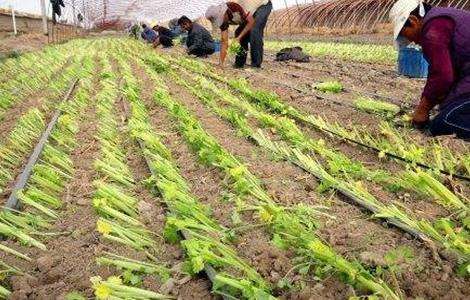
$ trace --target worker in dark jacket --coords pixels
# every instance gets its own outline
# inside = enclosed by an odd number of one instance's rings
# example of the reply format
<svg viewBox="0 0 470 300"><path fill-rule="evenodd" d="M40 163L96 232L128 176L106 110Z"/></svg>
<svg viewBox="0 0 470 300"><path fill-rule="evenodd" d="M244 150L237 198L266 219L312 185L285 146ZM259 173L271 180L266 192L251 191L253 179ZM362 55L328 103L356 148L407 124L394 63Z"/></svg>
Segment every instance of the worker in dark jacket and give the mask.
<svg viewBox="0 0 470 300"><path fill-rule="evenodd" d="M433 136L456 134L459 138L470 139L470 133L470 12L451 8L432 7L421 0L399 0L391 10L390 17L394 23L394 36L398 43L411 42L421 45L425 57L429 63L429 74L426 85L422 94L421 100L415 110L412 123L418 128L428 128ZM430 111L439 104L439 113L430 121Z"/></svg>
<svg viewBox="0 0 470 300"><path fill-rule="evenodd" d="M260 68L263 62L264 50L264 30L273 7L270 0L231 0L227 2L217 5L210 6L207 10L205 16L211 22L214 30L221 30L221 40L220 65L223 66L227 55L228 43L228 29L230 25L237 25L238 27L235 32L236 39L244 50L236 56L235 67L241 68L246 64L248 49L250 46L251 62L251 67Z"/></svg>
<svg viewBox="0 0 470 300"><path fill-rule="evenodd" d="M178 23L184 31L188 31L188 36L186 41L186 45L188 49L188 54L195 55L198 57L205 57L214 53L215 51L215 44L213 39L209 31L199 24L193 22L188 18L186 16L182 16L178 21Z"/></svg>
<svg viewBox="0 0 470 300"><path fill-rule="evenodd" d="M169 29L162 26L156 25L151 29L157 33L157 37L154 43L154 47L158 47L156 46L161 45L165 48L168 48L174 46L173 41L174 35Z"/></svg>
<svg viewBox="0 0 470 300"><path fill-rule="evenodd" d="M157 35L155 31L150 28L145 24L142 24L143 32L142 30L141 36L143 39L149 43L153 43L156 41L157 37Z"/></svg>

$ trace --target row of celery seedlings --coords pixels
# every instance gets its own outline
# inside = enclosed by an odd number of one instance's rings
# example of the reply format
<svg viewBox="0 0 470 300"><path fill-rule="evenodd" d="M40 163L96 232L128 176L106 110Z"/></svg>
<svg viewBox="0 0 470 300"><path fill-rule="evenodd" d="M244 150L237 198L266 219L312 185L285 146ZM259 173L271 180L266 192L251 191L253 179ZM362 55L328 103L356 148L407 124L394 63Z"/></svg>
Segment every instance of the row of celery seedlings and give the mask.
<svg viewBox="0 0 470 300"><path fill-rule="evenodd" d="M0 66L0 85L12 79L19 71L26 72L31 76L38 76L38 64L52 64L59 59L63 59L63 53L70 53L71 51L75 51L86 45L91 45L94 41L86 40L74 40L65 44L57 45L50 45L39 51L33 51L22 54L18 57L4 60Z"/></svg>
<svg viewBox="0 0 470 300"><path fill-rule="evenodd" d="M0 193L2 193L8 183L14 179L15 175L15 171L22 163L24 159L30 152L40 135L44 130L46 125L45 120L47 112L55 108L58 102L54 99L59 99L70 84L80 71L82 67L81 62L84 55L79 55L74 58L74 62L67 68L60 75L57 79L49 84L48 88L51 92L41 108L34 107L29 109L24 115L19 118L16 124L5 140L0 146Z"/></svg>
<svg viewBox="0 0 470 300"><path fill-rule="evenodd" d="M131 171L126 163L126 154L122 147L122 141L118 123L115 116L114 106L119 93L117 78L106 54L100 56L104 68L100 74L102 90L96 95L97 109L97 116L99 120L97 137L100 147L100 156L94 162L94 168L98 171L99 179L94 182L95 188L92 203L95 210L99 217L96 224L97 231L106 239L114 243L121 244L138 251L142 251L149 257L153 259L153 254L156 250L156 246L153 233L147 229L139 219L137 204L139 200L129 194L135 187L135 182ZM111 276L106 279L94 275L90 280L97 299L169 299L169 297L147 290L133 286L126 280L126 276ZM121 256L114 253L106 253L96 259L97 265L112 266L123 271L123 275L136 273L154 275L168 280L169 272L165 267L152 263L144 262Z"/></svg>
<svg viewBox="0 0 470 300"><path fill-rule="evenodd" d="M146 108L140 99L140 91L139 86L128 64L121 57L120 61L126 83L124 90L125 95L131 105L131 115L129 123L132 138L139 142L152 174L148 181L151 187L158 191L167 207L169 212L166 218L165 236L168 241L174 243L179 241L186 254L191 273L196 274L202 271L213 272L207 268L212 267L215 274L209 274L213 283L213 291L229 299L275 299L270 293L269 284L258 274L256 270L239 257L236 251L230 244L231 235L228 229L222 226L211 216L210 209L201 204L197 198L191 193L189 185L181 175L168 150L161 141L159 136L153 131ZM180 239L179 232L183 232L185 239Z"/></svg>
<svg viewBox="0 0 470 300"><path fill-rule="evenodd" d="M57 211L62 207L61 197L67 183L72 178L74 170L73 163L70 157L73 150L77 146L75 140L80 119L80 114L89 101L91 81L91 73L93 69L92 59L88 56L83 59L83 67L76 75L82 79L80 86L72 100L61 103L59 108L63 113L59 118L41 154L40 160L34 167L32 173L24 190L20 191L18 197L24 210L23 212L5 209L0 212L0 235L5 238L17 240L22 245L36 247L46 252L46 246L34 236L48 235L48 231L59 216ZM5 253L27 261L31 261L30 257L1 243L0 250ZM44 126L36 124L29 124L33 127L37 126L38 135ZM21 273L18 269L13 272L4 272L5 276ZM9 293L5 288L0 294L4 297L8 297ZM32 149L23 149L26 154Z"/></svg>
<svg viewBox="0 0 470 300"><path fill-rule="evenodd" d="M284 103L277 94L271 92L261 91L253 91L245 79L230 80L218 75L208 66L204 63L189 59L172 60L191 70L210 77L226 84L248 97L258 102L262 105L276 113L288 116L305 123L316 129L327 130L334 133L340 137L347 139L355 140L361 143L380 150L379 156L383 157L390 154L398 156L410 161L415 165L419 163L433 167L436 171L436 175L441 170L454 174L458 174L464 176L470 176L470 151L464 151L461 153L456 153L439 141L433 140L427 146L418 145L412 136L402 134L389 122L383 121L379 123L380 134L371 133L368 128L355 125L353 127L347 128L337 123L330 123L319 116L315 116L304 113L291 106ZM462 148L469 149L463 143Z"/></svg>
<svg viewBox="0 0 470 300"><path fill-rule="evenodd" d="M373 133L366 127L358 125L353 125L345 127L337 122L331 123L319 116L308 115L302 113L290 106L283 104L281 110L275 112L287 115L312 126L317 129L326 130L334 133L338 136L347 139L356 141L360 143L376 149L380 149L379 157L383 157L388 154L396 155L403 158L408 161L412 162L412 166L419 164L429 165L433 168L436 176L440 176L440 170L450 173L469 177L470 173L470 156L466 150L461 153L457 153L437 140L432 140L426 145L419 145L414 137L409 132L395 128L392 122L383 120L378 124L379 134ZM246 80L241 79L239 80L231 80L227 82L231 87L256 100L267 107L272 108L273 102L281 102L281 99L276 94L262 91L253 92L248 85ZM461 144L462 149L468 149L467 145ZM278 104L274 105L278 108Z"/></svg>
<svg viewBox="0 0 470 300"><path fill-rule="evenodd" d="M43 89L46 84L53 82L54 77L61 74L56 74L66 65L67 59L71 57L70 55L78 54L83 49L83 46L75 48L65 49L56 48L52 51L48 51L44 57L37 57L41 59L34 62L35 69L33 74L26 69L16 69L14 76L7 81L0 83L0 120L7 110L20 101L28 98L27 96L39 91Z"/></svg>
<svg viewBox="0 0 470 300"><path fill-rule="evenodd" d="M300 205L293 207L285 207L276 203L264 188L260 180L249 171L246 165L241 162L219 144L216 139L206 133L200 123L184 106L173 100L160 77L147 66L143 66L153 81L157 83L157 87L154 99L157 103L166 109L171 117L177 121L179 130L190 146L192 150L196 152L201 162L219 168L230 180L230 187L238 199L236 204L239 211L251 211L258 222L265 225L267 229L272 235L273 242L282 249L290 249L296 253L303 266L314 267L316 271L321 271L325 274L336 275L345 282L359 289L387 299L401 299L385 282L373 276L359 263L349 261L337 253L316 234L317 223L312 221L319 212L312 208L304 205Z"/></svg>
<svg viewBox="0 0 470 300"><path fill-rule="evenodd" d="M193 82L187 83L181 79L181 72L178 77L173 75L173 79L187 88L201 100L218 114L236 126L245 137L252 139L269 150L280 158L290 161L316 176L322 180L321 190L335 188L352 197L362 205L374 212L375 216L400 222L397 225L425 239L430 238L440 243L445 247L458 251L462 257L462 263L468 263L470 252L470 247L468 243L468 223L468 208L460 199L432 177L422 171L407 171L400 180L405 185L419 192L412 183L417 182L418 178L413 182L411 176L421 176L430 181L429 186L425 186L423 191L427 191L446 206L452 208L461 215L464 228L455 228L454 224L447 218L438 220L433 224L425 220L416 221L415 218L409 216L395 205L384 205L368 192L361 184L345 176L339 176L331 166L339 161L343 167L352 164L349 160L341 155L335 160L336 153L325 147L321 141L315 142L306 138L293 122L284 118L276 118L256 108L246 101L234 96L228 91L218 87L201 76L197 76ZM265 127L274 128L289 145L271 141L265 134L250 127L245 114L252 116ZM311 152L316 153L328 160L329 170L325 170L314 155L305 154L302 152ZM218 104L218 100L227 103L233 109L224 109ZM439 191L431 190L437 186ZM347 176L347 171L343 169Z"/></svg>
<svg viewBox="0 0 470 300"><path fill-rule="evenodd" d="M4 60L0 66L0 84L1 84L9 80L15 73L15 72L22 71L31 73L33 76L34 67L38 62L48 58L49 56L48 54L52 52L57 51L57 47L49 47L41 51L33 51L22 55L18 57Z"/></svg>

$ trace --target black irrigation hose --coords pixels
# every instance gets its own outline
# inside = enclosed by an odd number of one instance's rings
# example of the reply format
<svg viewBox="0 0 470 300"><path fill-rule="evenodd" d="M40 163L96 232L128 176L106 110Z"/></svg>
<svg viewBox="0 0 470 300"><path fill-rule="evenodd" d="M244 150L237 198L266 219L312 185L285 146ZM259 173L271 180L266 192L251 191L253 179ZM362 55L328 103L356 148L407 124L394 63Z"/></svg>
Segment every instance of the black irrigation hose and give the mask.
<svg viewBox="0 0 470 300"><path fill-rule="evenodd" d="M415 230L406 224L392 217L392 218L389 217L384 219L387 223L391 224L400 229L431 245L433 244L432 240L431 240L425 235L421 232ZM355 203L361 207L366 209L374 214L381 213L374 206L367 203L362 200L354 194L347 189L340 187L334 187L334 189L341 193L341 194ZM308 173L312 174L321 181L324 179L321 175L312 172L312 170L306 168L297 163L292 162L302 169Z"/></svg>
<svg viewBox="0 0 470 300"><path fill-rule="evenodd" d="M151 162L148 158L148 157L143 154L145 147L143 143L142 144L142 140L137 138L137 140L138 144L142 151L142 156L144 157L147 167L152 175L156 177L159 175L154 172L154 171L151 166ZM214 285L215 278L217 274L217 273L213 267L205 264L204 267L204 271L206 274L208 278L212 283ZM181 233L184 239L188 240L189 238L190 240L190 234L187 232L183 230ZM128 107L123 103L123 105L126 116L125 115L126 121L129 114L129 112ZM229 300L231 299L225 296L223 296L221 297L225 300ZM123 100L123 98L120 99Z"/></svg>
<svg viewBox="0 0 470 300"><path fill-rule="evenodd" d="M25 187L29 179L32 172L34 166L38 160L41 153L44 147L48 140L50 135L62 112L60 106L55 112L45 131L43 133L40 139L36 145L27 163L14 186L5 206L5 209L10 210L16 210L20 209L20 202L17 194ZM71 95L79 80L77 77L71 84L71 85L64 97L63 102L67 101Z"/></svg>
<svg viewBox="0 0 470 300"><path fill-rule="evenodd" d="M389 152L381 150L373 146L368 145L350 138L344 137L337 133L328 129L323 128L319 126L315 125L300 118L294 117L298 120L306 123L316 128L317 129L333 135L354 144L359 145L370 150L372 150L378 153L383 153L387 156L392 158L398 160L411 164L415 164L418 166L427 170L435 170L439 172L444 175L453 177L465 181L470 182L470 177L462 175L457 174L453 174L447 171L441 169L437 169L422 163L416 162L411 160Z"/></svg>

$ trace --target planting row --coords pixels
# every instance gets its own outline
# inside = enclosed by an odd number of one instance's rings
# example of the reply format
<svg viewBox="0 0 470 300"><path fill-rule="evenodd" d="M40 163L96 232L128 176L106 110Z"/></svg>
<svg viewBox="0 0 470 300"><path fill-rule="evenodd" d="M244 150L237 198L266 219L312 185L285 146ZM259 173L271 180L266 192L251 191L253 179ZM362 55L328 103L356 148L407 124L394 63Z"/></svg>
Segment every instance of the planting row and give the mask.
<svg viewBox="0 0 470 300"><path fill-rule="evenodd" d="M25 61L21 60L18 67L15 61L7 64L12 65L10 70L15 72L6 77L4 81L0 83L0 121L9 109L20 101L24 101L27 97L39 92L49 85L48 83L52 83L51 88L59 88L56 83L70 67L67 67L68 64L78 63L81 56L93 42L88 41L81 43L76 42L68 44L64 47L58 47L50 48L38 54L32 54L28 55Z"/></svg>
<svg viewBox="0 0 470 300"><path fill-rule="evenodd" d="M73 62L62 72L58 78L49 85L47 89L49 93L41 98L40 107L31 107L19 118L5 140L0 143L0 192L3 192L8 185L16 176L22 163L33 148L36 142L46 125L46 120L52 110L56 110L58 105L58 99L60 99L75 80L84 74L82 68L88 68L92 62L84 59L83 53L76 56Z"/></svg>
<svg viewBox="0 0 470 300"><path fill-rule="evenodd" d="M398 56L397 51L392 46L374 45L363 45L355 44L337 43L315 42L306 42L298 41L294 42L284 41L266 41L265 44L267 49L279 51L279 49L291 47L300 46L309 55L321 57L333 57L352 61L389 64L395 64Z"/></svg>
<svg viewBox="0 0 470 300"><path fill-rule="evenodd" d="M47 142L42 150L39 162L35 165L29 178L26 187L17 194L22 208L21 212L5 209L1 212L0 223L2 228L1 235L11 240L16 240L20 245L36 247L43 251L47 251L46 245L36 237L47 236L52 225L59 216L58 212L63 204L61 198L66 185L73 176L74 170L70 155L76 146L75 139L80 114L89 101L89 91L93 66L90 56L85 56L80 71L73 74L81 79L80 85L72 100L58 104L59 110L63 112L55 125ZM8 167L13 167L22 161L22 157L30 153L37 136L44 130L45 122L42 114L34 108L27 115L20 120L18 129L10 137L11 142L6 145L11 147L12 151L8 152L8 157L2 157L3 173L8 174ZM31 261L31 257L17 250L18 246L11 241L9 246L2 244L2 251L4 255L15 256L20 259ZM28 270L18 271L14 273L28 272ZM4 297L10 293L5 292Z"/></svg>

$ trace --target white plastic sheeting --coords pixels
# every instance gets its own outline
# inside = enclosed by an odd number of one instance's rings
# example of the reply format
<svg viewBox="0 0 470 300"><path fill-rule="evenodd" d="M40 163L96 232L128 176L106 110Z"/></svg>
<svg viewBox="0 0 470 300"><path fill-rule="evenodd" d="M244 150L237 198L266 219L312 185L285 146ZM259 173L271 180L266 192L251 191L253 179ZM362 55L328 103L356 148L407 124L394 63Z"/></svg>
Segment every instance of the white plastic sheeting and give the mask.
<svg viewBox="0 0 470 300"><path fill-rule="evenodd" d="M197 18L203 16L208 6L225 1L225 0L63 0L66 6L63 10L63 15L60 19L64 22L73 23L79 12L85 19L85 28L97 23L119 20L124 22L128 21L133 22L153 22L157 21L162 22L185 15L191 18ZM0 0L0 8L7 8L11 6L20 11L39 15L41 13L40 9L39 0ZM281 9L287 6L294 6L320 0L272 0L274 9ZM50 1L46 0L48 10L49 17L51 13Z"/></svg>

